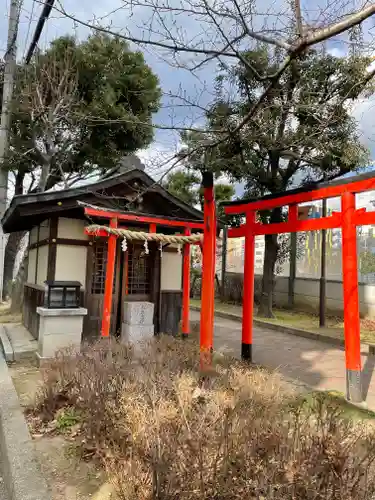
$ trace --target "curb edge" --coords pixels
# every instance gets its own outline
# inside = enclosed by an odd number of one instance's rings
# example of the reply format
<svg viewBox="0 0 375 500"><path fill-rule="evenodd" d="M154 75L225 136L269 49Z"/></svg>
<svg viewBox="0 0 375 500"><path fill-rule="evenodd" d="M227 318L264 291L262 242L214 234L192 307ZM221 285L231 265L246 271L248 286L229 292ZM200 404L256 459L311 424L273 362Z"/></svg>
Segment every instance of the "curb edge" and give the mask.
<svg viewBox="0 0 375 500"><path fill-rule="evenodd" d="M2 389L1 393L0 416L0 452L2 460L2 470L5 486L10 500L51 500L51 496L37 460L31 438L19 401L18 396L15 389L5 360L0 352L0 382Z"/></svg>

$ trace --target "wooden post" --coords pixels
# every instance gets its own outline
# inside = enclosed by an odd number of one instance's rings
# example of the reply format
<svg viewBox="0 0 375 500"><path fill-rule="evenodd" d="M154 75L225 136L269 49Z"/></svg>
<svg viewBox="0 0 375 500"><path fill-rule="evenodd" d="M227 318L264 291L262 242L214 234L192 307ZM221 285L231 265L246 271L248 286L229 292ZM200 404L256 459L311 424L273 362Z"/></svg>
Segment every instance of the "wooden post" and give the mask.
<svg viewBox="0 0 375 500"><path fill-rule="evenodd" d="M243 306L242 337L242 342L241 355L244 360L252 361L253 328L254 296L254 283L255 249L255 238L253 226L255 222L255 212L248 212L246 216L245 253L244 258L244 272L243 295Z"/></svg>
<svg viewBox="0 0 375 500"><path fill-rule="evenodd" d="M201 361L201 368L204 369L211 365L211 357L213 346L214 308L215 282L216 232L216 218L213 183L213 176L211 172L203 172L202 184L204 189L204 230L203 253L201 305L200 343Z"/></svg>
<svg viewBox="0 0 375 500"><path fill-rule="evenodd" d="M361 377L360 329L359 310L358 283L357 254L356 227L354 223L355 207L355 193L344 192L341 199L342 207L342 255L343 277L344 311L344 326L347 384L347 398L355 402L362 402Z"/></svg>
<svg viewBox="0 0 375 500"><path fill-rule="evenodd" d="M125 253L124 258L124 278L125 288L124 292L125 296L127 296L129 291L129 253L128 249Z"/></svg>
<svg viewBox="0 0 375 500"><path fill-rule="evenodd" d="M108 250L107 255L106 276L104 296L103 312L102 325L102 337L109 337L110 331L110 325L112 306L113 288L115 267L116 255L117 237L111 233L108 238ZM117 219L113 218L110 222L110 227L115 228L117 227Z"/></svg>
<svg viewBox="0 0 375 500"><path fill-rule="evenodd" d="M183 289L182 312L182 337L185 338L189 335L190 331L190 244L185 244L183 248ZM191 234L190 229L186 228L184 234L188 236Z"/></svg>

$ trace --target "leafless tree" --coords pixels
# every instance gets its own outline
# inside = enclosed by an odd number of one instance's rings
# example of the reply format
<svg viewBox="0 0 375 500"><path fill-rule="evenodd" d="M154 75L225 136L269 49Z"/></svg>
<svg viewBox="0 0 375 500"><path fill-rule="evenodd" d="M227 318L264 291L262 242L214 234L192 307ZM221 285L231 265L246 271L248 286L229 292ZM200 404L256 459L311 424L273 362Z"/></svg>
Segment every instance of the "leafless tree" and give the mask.
<svg viewBox="0 0 375 500"><path fill-rule="evenodd" d="M26 171L30 175L28 186L18 185L15 178L15 190L17 195L25 190L29 192L37 191L42 192L57 185L66 188L96 172L85 170L69 169L70 158L75 151L73 146L77 141L77 125L88 119L80 113L80 103L77 88L77 71L72 55L67 51L64 60L59 60L44 56L35 64L24 68L18 84L18 94L14 104L15 124L12 139L12 152L10 156L10 168L15 167L26 157L28 161L32 160L34 169ZM30 133L28 137L24 134L17 135L17 127L22 127L26 123L29 128Z"/></svg>
<svg viewBox="0 0 375 500"><path fill-rule="evenodd" d="M270 137L269 151L277 150L277 165L283 162L280 169L289 182L291 170L295 172L304 165L306 174L320 170L322 159L317 153L319 149L319 137L336 121L336 116L325 112L328 103L337 99L342 103L355 98L364 90L368 91L368 84L375 74L375 69L372 65L362 72L363 77L348 85L344 77L336 81L329 81L322 90L321 104L315 95L316 108L312 111L317 124L310 136L295 133L293 123L297 121L295 111L299 90L294 69L312 48L325 52L340 44L340 53L369 55L374 47L370 19L375 13L375 3L364 0L316 0L312 2L291 0L119 0L114 11L95 16L91 20L83 19L69 11L57 0L56 11L78 23L123 38L147 51L180 71L181 81L178 91L165 97L164 105L171 107L168 123L154 124L156 128L177 130L200 135L200 140L186 148L183 154L172 155L161 164L154 166L154 170L159 170L159 182L181 159L190 164L197 155L206 162L210 151L218 151L223 143L240 138L240 143L246 142L247 135L253 137L257 118L262 127L258 134ZM216 120L216 130L207 126L206 115L215 97L215 86L203 83L207 76L213 81L219 67L241 66L251 75L252 85L245 114L238 113L226 120ZM282 110L280 121L263 119L279 85L284 85L285 91L279 103ZM246 54L261 47L272 53L272 63L261 69ZM197 79L197 91L185 87L184 70ZM270 192L269 174L262 160L259 164L266 182L260 191ZM276 137L283 136L285 129L299 143L288 143L288 148L284 150L284 143ZM275 240L271 254L266 254L265 260L276 262L278 247ZM270 265L267 282L273 282L274 269ZM332 177L345 173L341 168L331 171ZM238 87L233 89L228 88L228 103L231 99L230 92L238 93ZM124 15L124 25L119 27L120 15ZM272 294L268 293L268 301L272 304ZM342 89L348 87L347 95L343 95ZM332 109L340 109L338 102ZM180 107L187 111L181 114Z"/></svg>
<svg viewBox="0 0 375 500"><path fill-rule="evenodd" d="M51 58L45 58L30 66L23 68L18 80L14 105L14 116L9 159L10 179L15 195L33 192L42 192L52 187L69 187L77 181L96 174L89 170L80 172L74 169L70 172L68 167L72 145L75 141L75 126L79 118L77 94L77 73L72 57L67 53L64 60L57 61ZM4 288L9 294L9 284L13 277L15 262L21 249L25 231L11 233L8 238L5 251ZM28 129L28 134L21 133L20 127Z"/></svg>
<svg viewBox="0 0 375 500"><path fill-rule="evenodd" d="M357 52L369 54L373 48L373 38L369 19L375 14L375 3L364 0L317 0L303 3L299 0L118 0L112 9L85 19L69 11L61 1L57 0L54 7L55 12L85 27L114 35L140 47L179 71L180 76L185 71L196 78L197 89L185 88L183 77L177 92L165 94L163 106L170 107L169 122L154 124L158 129L199 133L202 139L192 148L187 148L185 156L181 153L168 156L154 166L154 170L159 170L159 183L170 170L182 160L201 153L203 158L207 158L206 152L219 146L240 132L245 136L254 118L262 113L262 108L272 92L293 67L295 62L304 56L310 48L330 50L332 41L342 46L342 53ZM205 119L215 93L214 84L206 85L203 80L209 75L213 81L218 64L223 67L240 64L250 72L257 85L258 93L245 115L228 120L213 133L212 127L207 127ZM309 149L304 146L305 137L300 136L301 141L284 151L277 151L287 166L305 164L314 169L315 144ZM275 65L269 65L266 71L259 70L244 53L264 46L274 54ZM355 83L357 89L349 88L348 93L359 93L375 75L375 69L371 66L363 74L363 80ZM285 114L284 124L291 118L293 111L293 101L287 97L282 104ZM336 117L323 115L314 139ZM319 108L313 113L319 118ZM273 131L261 130L266 134ZM334 93L335 82L331 84ZM182 113L183 119L177 119Z"/></svg>
<svg viewBox="0 0 375 500"><path fill-rule="evenodd" d="M81 25L115 35L141 47L172 66L189 71L199 79L205 67L215 69L214 63L240 62L256 75L257 79L268 83L246 116L230 130L224 129L221 139L215 139L215 145L207 135L207 146L217 146L218 141L225 141L230 134L237 132L250 121L291 63L309 48L333 40L349 47L355 45L363 51L370 51L373 40L371 29L364 37L352 36L353 32L358 34L358 28L375 13L375 3L364 0L319 0L302 5L301 0L118 0L110 11L97 15L93 14L91 19L85 19L71 12L59 0L55 5L55 11ZM278 68L271 73L259 74L249 60L243 57L243 52L253 49L261 44L275 48L280 54ZM192 89L185 89L182 81L181 91L172 96L171 123L155 126L163 129L206 131L204 126L195 126L178 123L172 118L178 107L207 109L205 105L199 104L197 96L188 97ZM124 19L124 26L114 27L118 19ZM368 80L375 74L374 70L365 75Z"/></svg>

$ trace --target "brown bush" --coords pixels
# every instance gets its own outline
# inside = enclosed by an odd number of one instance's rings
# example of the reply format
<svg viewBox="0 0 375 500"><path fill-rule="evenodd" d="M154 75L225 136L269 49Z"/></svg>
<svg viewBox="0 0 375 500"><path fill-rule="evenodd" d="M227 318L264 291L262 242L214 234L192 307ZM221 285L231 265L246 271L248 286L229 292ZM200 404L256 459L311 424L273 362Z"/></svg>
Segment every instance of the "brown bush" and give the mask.
<svg viewBox="0 0 375 500"><path fill-rule="evenodd" d="M315 399L313 404L297 403L295 397L286 392L277 376L257 368L252 369L237 363L227 365L217 364L214 372L201 383L198 370L198 347L192 342L182 342L173 338L162 338L139 347L122 346L114 342L101 342L94 346L85 348L82 353L72 358L60 354L46 372L44 388L36 407L45 419L50 419L62 404L72 407L81 414L86 446L91 446L101 456L120 498L126 500L160 499L167 500L213 499L217 500L238 499L301 499L328 500L371 499L375 491L374 471L375 447L372 434L366 427L341 418L339 407L323 397Z"/></svg>
<svg viewBox="0 0 375 500"><path fill-rule="evenodd" d="M231 304L242 305L243 301L243 273L238 273L226 272L225 279L224 288L221 295L221 299L226 302ZM262 281L260 276L255 276L254 285L254 299L255 303L259 304L261 293Z"/></svg>

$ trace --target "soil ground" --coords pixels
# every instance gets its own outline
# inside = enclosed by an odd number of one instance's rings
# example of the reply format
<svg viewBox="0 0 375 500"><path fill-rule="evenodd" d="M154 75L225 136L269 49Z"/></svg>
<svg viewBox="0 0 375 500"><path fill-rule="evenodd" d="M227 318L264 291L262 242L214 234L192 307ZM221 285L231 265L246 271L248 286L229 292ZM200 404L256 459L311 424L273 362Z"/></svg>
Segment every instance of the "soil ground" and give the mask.
<svg viewBox="0 0 375 500"><path fill-rule="evenodd" d="M0 322L3 323L21 323L22 321L22 314L20 313L12 313L10 310L10 305L7 303L4 303L0 304Z"/></svg>

